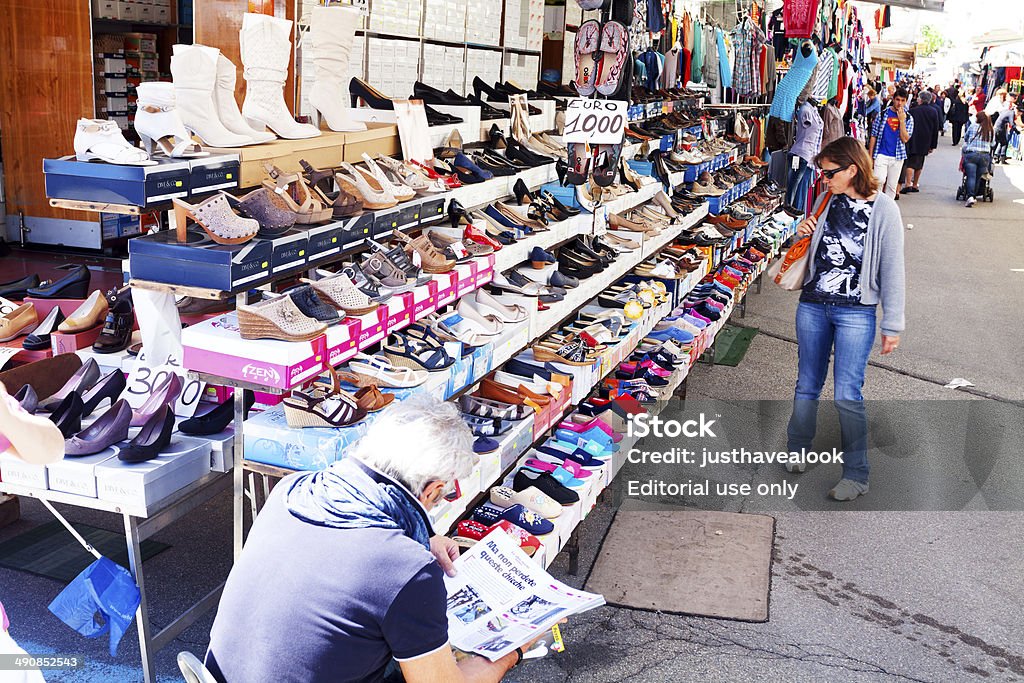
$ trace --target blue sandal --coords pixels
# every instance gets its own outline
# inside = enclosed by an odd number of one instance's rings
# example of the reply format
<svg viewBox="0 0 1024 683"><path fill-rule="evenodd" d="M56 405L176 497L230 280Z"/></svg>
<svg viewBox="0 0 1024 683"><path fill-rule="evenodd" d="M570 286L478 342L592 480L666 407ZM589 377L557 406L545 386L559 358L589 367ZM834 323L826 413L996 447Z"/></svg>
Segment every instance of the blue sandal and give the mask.
<svg viewBox="0 0 1024 683"><path fill-rule="evenodd" d="M382 347L383 353L393 365L431 372L437 372L445 370L454 364L455 360L447 353L443 347L427 340L411 339L405 335L398 333L393 333Z"/></svg>

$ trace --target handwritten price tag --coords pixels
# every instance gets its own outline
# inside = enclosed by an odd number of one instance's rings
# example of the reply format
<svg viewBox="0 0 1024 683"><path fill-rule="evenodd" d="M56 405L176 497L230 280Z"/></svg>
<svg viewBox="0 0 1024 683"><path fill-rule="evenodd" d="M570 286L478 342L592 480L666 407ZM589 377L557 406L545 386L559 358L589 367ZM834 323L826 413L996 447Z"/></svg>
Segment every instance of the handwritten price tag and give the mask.
<svg viewBox="0 0 1024 683"><path fill-rule="evenodd" d="M566 143L617 144L623 143L623 133L627 117L628 103L623 101L575 98L568 101L566 111L566 119L563 134Z"/></svg>
<svg viewBox="0 0 1024 683"><path fill-rule="evenodd" d="M174 406L174 414L179 417L192 418L205 389L205 382L190 377L174 358L169 358L167 363L154 367L145 366L141 362L133 369L128 378L126 389L122 396L134 410L140 408L145 401L165 383L170 375L177 375L182 385L182 390Z"/></svg>
<svg viewBox="0 0 1024 683"><path fill-rule="evenodd" d="M0 296L0 316L6 315L12 312L18 308L19 304L10 301Z"/></svg>

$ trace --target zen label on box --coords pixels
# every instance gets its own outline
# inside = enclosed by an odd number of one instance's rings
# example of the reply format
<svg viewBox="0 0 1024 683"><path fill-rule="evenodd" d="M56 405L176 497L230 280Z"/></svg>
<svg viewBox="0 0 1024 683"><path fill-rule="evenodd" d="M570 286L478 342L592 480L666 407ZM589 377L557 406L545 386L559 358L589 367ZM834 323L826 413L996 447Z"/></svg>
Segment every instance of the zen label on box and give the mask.
<svg viewBox="0 0 1024 683"><path fill-rule="evenodd" d="M565 124L563 136L566 143L617 144L622 143L627 116L628 103L623 101L574 98L567 101Z"/></svg>

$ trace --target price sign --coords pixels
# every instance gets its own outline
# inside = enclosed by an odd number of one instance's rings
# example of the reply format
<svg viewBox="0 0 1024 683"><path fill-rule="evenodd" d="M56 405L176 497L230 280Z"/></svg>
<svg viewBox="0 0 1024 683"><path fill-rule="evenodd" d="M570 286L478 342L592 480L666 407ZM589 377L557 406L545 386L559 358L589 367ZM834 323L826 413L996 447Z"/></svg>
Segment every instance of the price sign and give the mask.
<svg viewBox="0 0 1024 683"><path fill-rule="evenodd" d="M205 382L189 377L187 373L174 358L168 358L166 363L155 367L150 367L144 364L144 360L140 355L140 361L128 376L126 391L122 395L133 409L138 409L172 374L177 375L182 385L182 390L174 406L174 415L181 417L192 417L205 390Z"/></svg>
<svg viewBox="0 0 1024 683"><path fill-rule="evenodd" d="M623 140L623 133L627 117L628 103L623 101L576 98L568 100L563 134L566 143L613 144L621 144Z"/></svg>
<svg viewBox="0 0 1024 683"><path fill-rule="evenodd" d="M15 310L19 307L19 304L10 301L0 296L0 316L7 315Z"/></svg>

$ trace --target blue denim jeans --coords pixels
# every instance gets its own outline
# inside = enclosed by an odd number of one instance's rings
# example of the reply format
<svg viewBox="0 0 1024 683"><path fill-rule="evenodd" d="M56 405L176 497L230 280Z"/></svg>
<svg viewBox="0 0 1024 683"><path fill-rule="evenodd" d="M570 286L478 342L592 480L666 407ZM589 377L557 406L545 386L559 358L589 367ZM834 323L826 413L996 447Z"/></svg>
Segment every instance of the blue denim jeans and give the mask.
<svg viewBox="0 0 1024 683"><path fill-rule="evenodd" d="M967 182L968 196L976 196L978 185L978 178L983 174L989 171L992 158L990 154L977 152L969 152L963 155L963 164Z"/></svg>
<svg viewBox="0 0 1024 683"><path fill-rule="evenodd" d="M786 205L794 209L806 212L807 196L813 176L813 172L807 161L801 157L788 153L787 157L788 169L788 175L786 197ZM796 169L792 168L794 163L798 164Z"/></svg>
<svg viewBox="0 0 1024 683"><path fill-rule="evenodd" d="M866 367L876 333L876 310L874 306L841 306L824 303L799 302L797 311L796 326L798 345L798 378L795 391L793 412L788 425L788 450L810 449L815 433L819 397L827 375L831 353L834 347L835 360L833 368L835 401L839 415L842 449L844 453L843 477L860 482L868 482L869 467L867 456L867 418L862 392Z"/></svg>

